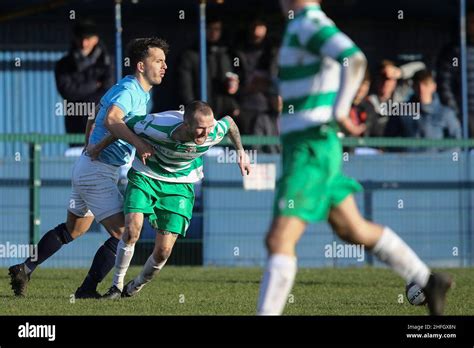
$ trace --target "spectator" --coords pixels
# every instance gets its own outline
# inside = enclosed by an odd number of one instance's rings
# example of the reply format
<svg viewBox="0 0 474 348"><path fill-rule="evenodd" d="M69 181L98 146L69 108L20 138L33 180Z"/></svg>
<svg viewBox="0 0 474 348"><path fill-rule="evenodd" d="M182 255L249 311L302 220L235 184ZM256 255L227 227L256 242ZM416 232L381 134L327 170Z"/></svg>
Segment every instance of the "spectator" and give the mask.
<svg viewBox="0 0 474 348"><path fill-rule="evenodd" d="M421 70L416 73L413 78L413 84L415 93L409 101L413 105L419 105L419 114L415 114L410 117L393 117L391 120L393 126L392 130L396 136L416 138L441 139L446 138L461 138L461 128L460 123L456 116L454 109L441 104L438 94L436 92L437 86L431 72L427 70ZM434 148L427 148L436 151L438 150Z"/></svg>
<svg viewBox="0 0 474 348"><path fill-rule="evenodd" d="M207 90L208 102L211 106L217 119L227 115L234 117L238 116L240 112L235 96L239 88L239 81L238 76L234 72L231 58L228 52L228 48L221 43L222 29L222 22L217 19L210 19L207 24L206 30L207 48ZM178 89L180 96L180 102L185 105L194 100L201 99L200 80L200 57L198 47L194 47L185 51L182 56L181 60L178 64Z"/></svg>
<svg viewBox="0 0 474 348"><path fill-rule="evenodd" d="M73 40L72 45L67 55L60 59L56 64L55 71L55 75L58 92L69 103L83 103L85 102L97 104L102 96L114 83L112 62L105 47L100 40L96 26L93 22L87 20L77 24L73 30ZM86 127L87 120L90 115L77 113L72 115L68 112L65 116L65 126L67 134L84 134ZM81 146L84 144L70 144L73 146Z"/></svg>
<svg viewBox="0 0 474 348"><path fill-rule="evenodd" d="M421 70L415 74L413 80L414 84L415 94L410 101L414 103L420 103L420 117L417 123L417 135L423 138L437 139L450 138L461 138L461 126L459 121L456 116L455 110L447 106L442 105L436 92L437 86L431 72L427 70Z"/></svg>
<svg viewBox="0 0 474 348"><path fill-rule="evenodd" d="M238 118L238 124L242 134L255 134L255 130L257 119L262 118L268 119L270 111L270 105L268 95L268 87L264 88L257 88L256 79L259 75L270 76L270 69L276 57L276 51L268 44L266 39L267 33L267 25L262 21L257 19L253 21L248 29L246 40L236 51L236 55L239 59L239 65L238 72L241 79L241 87L239 93L239 104L241 109L241 113Z"/></svg>
<svg viewBox="0 0 474 348"><path fill-rule="evenodd" d="M363 80L357 92L352 105L350 112L350 117L352 122L356 125L365 124L366 126L366 130L363 134L363 136L383 136L383 134L379 134L378 131L381 127L378 127L376 122L378 118L378 116L373 106L369 101L367 97L370 87L370 75L368 70L367 70Z"/></svg>
<svg viewBox="0 0 474 348"><path fill-rule="evenodd" d="M437 73L438 88L441 102L446 105L454 109L459 119L462 120L461 105L462 96L461 89L461 72L460 68L461 64L460 60L461 56L460 48L457 41L445 46L440 52L437 63ZM472 8L467 12L467 75L468 107L469 129L469 137L474 137L474 12Z"/></svg>
<svg viewBox="0 0 474 348"><path fill-rule="evenodd" d="M426 68L423 62L413 62L405 64L398 68L393 61L387 60L383 60L378 69L376 93L369 96L369 100L372 104L378 116L375 122L376 124L374 131L377 137L386 133L386 127L389 120L389 115L384 113L382 109L383 104L394 104L407 101L410 90L409 80L416 71Z"/></svg>

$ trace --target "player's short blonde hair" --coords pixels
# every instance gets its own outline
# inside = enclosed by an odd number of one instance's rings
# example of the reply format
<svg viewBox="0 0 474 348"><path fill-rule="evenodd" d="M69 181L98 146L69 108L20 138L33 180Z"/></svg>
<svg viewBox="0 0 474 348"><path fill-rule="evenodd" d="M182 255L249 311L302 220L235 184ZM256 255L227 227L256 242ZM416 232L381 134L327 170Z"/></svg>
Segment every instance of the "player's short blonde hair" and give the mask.
<svg viewBox="0 0 474 348"><path fill-rule="evenodd" d="M209 104L203 101L199 100L196 100L191 102L185 106L184 117L184 121L189 124L193 124L193 122L197 113L207 116L213 116L213 112L212 109Z"/></svg>

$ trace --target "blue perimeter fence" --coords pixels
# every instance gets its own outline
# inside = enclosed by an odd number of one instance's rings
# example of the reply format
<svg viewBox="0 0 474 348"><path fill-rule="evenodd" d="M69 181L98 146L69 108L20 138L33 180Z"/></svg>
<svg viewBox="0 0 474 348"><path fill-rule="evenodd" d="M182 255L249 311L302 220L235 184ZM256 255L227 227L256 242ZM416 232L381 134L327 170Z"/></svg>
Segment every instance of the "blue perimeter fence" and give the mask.
<svg viewBox="0 0 474 348"><path fill-rule="evenodd" d="M430 265L436 267L466 267L474 265L473 240L474 225L472 216L474 171L472 154L467 149L474 147L474 140L441 140L370 138L346 138L342 140L345 150L343 166L346 174L357 179L364 187L364 192L355 196L362 215L381 224L390 226ZM205 156L204 167L205 179L196 186L196 202L192 222L186 238L179 240L170 263L212 266L241 266L248 267L263 266L266 254L263 241L271 220L274 192L274 177L279 177L281 157L257 151L257 168L263 178L259 187L255 178L249 181L245 185L236 164L221 159L227 153L222 146ZM0 159L0 193L1 199L0 240L0 267L7 267L24 259L16 247L35 244L44 233L65 220L70 191L71 170L77 156L52 155L48 149L53 142L64 148L64 144L82 141L84 136L23 134L0 134L0 146L17 149ZM331 231L326 222L309 225L297 249L300 267L382 266L368 252L364 256L332 253L346 246ZM44 263L44 267L73 268L88 267L96 251L109 235L97 222L87 234L63 248L53 257ZM134 263L143 264L152 250L155 232L146 224L134 258ZM242 137L247 146L279 145L278 137Z"/></svg>

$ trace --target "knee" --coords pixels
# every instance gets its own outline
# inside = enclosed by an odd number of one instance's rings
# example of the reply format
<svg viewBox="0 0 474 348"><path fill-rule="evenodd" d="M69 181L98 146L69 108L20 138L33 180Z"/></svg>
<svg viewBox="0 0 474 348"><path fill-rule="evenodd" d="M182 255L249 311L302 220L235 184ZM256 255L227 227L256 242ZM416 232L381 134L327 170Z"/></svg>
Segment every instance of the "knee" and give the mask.
<svg viewBox="0 0 474 348"><path fill-rule="evenodd" d="M270 254L277 253L285 246L285 240L273 233L269 233L266 237L265 241L267 249Z"/></svg>
<svg viewBox="0 0 474 348"><path fill-rule="evenodd" d="M172 251L172 247L156 247L153 252L153 256L156 262L159 263L166 261L170 256Z"/></svg>
<svg viewBox="0 0 474 348"><path fill-rule="evenodd" d="M123 236L124 241L128 244L134 244L139 240L141 229L141 225L136 223L131 222L126 228L124 233Z"/></svg>
<svg viewBox="0 0 474 348"><path fill-rule="evenodd" d="M331 221L330 224L332 228L332 230L336 233L338 237L345 241L348 241L352 233L352 231L349 227L348 225Z"/></svg>

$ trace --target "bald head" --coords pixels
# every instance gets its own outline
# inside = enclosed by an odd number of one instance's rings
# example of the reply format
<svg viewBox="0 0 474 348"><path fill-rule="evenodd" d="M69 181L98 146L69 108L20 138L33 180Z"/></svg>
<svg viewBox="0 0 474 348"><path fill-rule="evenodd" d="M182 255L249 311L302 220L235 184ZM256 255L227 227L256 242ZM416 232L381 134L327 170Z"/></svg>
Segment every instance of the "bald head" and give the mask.
<svg viewBox="0 0 474 348"><path fill-rule="evenodd" d="M205 102L198 100L191 102L185 106L184 119L185 123L192 124L196 118L205 117L213 117L213 113L211 108L209 104Z"/></svg>
<svg viewBox="0 0 474 348"><path fill-rule="evenodd" d="M213 112L209 104L205 102L201 101L194 101L186 105L184 115L184 123L186 127L189 138L197 144L199 145L203 144L206 140L209 134L214 128L214 117Z"/></svg>

